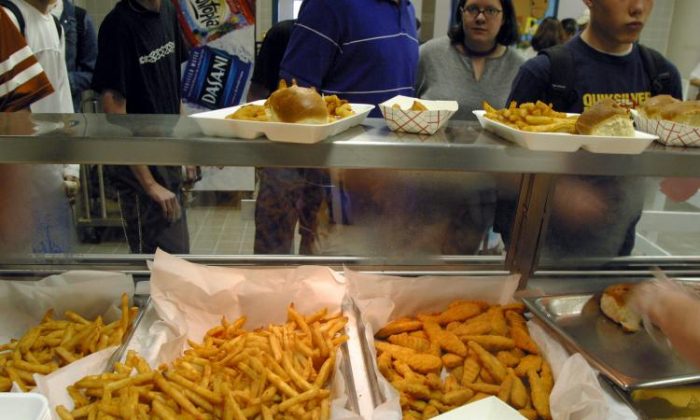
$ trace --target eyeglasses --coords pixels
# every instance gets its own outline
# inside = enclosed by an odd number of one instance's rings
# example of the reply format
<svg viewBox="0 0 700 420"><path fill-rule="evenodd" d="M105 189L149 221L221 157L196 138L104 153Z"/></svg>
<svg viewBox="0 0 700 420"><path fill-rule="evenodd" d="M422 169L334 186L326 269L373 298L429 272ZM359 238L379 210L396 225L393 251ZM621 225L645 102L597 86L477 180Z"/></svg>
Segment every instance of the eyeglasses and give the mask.
<svg viewBox="0 0 700 420"><path fill-rule="evenodd" d="M481 8L475 5L470 5L462 8L462 12L467 14L474 18L478 17L478 15L483 13L486 18L493 18L499 15L503 11L491 6L485 8Z"/></svg>

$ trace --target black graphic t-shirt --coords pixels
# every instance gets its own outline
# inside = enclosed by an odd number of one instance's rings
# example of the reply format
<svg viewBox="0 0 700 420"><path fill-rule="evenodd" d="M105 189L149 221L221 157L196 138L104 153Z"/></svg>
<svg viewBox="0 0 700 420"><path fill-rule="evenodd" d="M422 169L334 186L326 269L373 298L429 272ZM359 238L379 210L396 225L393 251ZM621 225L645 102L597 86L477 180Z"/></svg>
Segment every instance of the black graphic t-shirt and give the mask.
<svg viewBox="0 0 700 420"><path fill-rule="evenodd" d="M156 114L179 114L181 94L180 84L181 72L181 63L187 59L187 52L183 42L175 10L170 1L165 0L161 2L161 11L155 12L145 9L134 0L121 0L105 18L100 28L98 39L99 52L93 79L93 89L99 92L108 89L120 92L126 99L127 113Z"/></svg>
<svg viewBox="0 0 700 420"><path fill-rule="evenodd" d="M128 114L179 114L181 97L181 63L187 60L187 51L183 41L175 9L169 0L162 0L160 12L155 12L145 9L133 0L121 0L105 18L99 30L98 43L98 56L93 77L93 89L98 92L110 89L119 92L126 100L126 110ZM145 193L129 168L124 166L107 167L107 174L118 189ZM174 192L181 187L182 180L181 168L177 166L150 166L151 172L158 183Z"/></svg>

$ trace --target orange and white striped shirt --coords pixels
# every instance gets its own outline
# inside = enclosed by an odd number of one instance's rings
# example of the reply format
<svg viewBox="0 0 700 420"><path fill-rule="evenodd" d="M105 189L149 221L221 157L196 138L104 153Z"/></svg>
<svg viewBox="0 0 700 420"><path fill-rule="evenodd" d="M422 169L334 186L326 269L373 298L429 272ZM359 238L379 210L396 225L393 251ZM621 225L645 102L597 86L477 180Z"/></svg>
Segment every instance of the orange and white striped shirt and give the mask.
<svg viewBox="0 0 700 420"><path fill-rule="evenodd" d="M32 103L54 92L53 88L42 68L22 35L4 9L0 6L0 112L11 111L17 111L28 107Z"/></svg>

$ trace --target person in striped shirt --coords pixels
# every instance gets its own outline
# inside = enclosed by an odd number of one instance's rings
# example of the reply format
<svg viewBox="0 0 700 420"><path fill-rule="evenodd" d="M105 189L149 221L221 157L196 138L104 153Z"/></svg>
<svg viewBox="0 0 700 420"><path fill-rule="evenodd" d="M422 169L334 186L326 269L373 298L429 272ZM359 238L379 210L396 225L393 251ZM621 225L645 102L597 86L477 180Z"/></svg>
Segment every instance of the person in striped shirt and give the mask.
<svg viewBox="0 0 700 420"><path fill-rule="evenodd" d="M13 23L3 8L0 8L0 112L10 112L28 109L30 104L51 94L54 90L42 68L22 35Z"/></svg>
<svg viewBox="0 0 700 420"><path fill-rule="evenodd" d="M0 8L0 109L1 113L20 111L27 112L30 104L52 93L53 89L41 66L23 37L2 8ZM30 194L25 187L30 181L29 167L17 165L0 165L0 176L3 186L0 190L0 252L21 252L30 248L31 238L31 215L27 210L30 205ZM17 131L17 126L9 126L18 119L0 113L0 132L4 133Z"/></svg>
<svg viewBox="0 0 700 420"><path fill-rule="evenodd" d="M409 0L307 0L303 3L280 65L280 77L288 82L295 80L301 86L314 86L321 94L336 95L353 103L378 104L397 95L414 96L419 46L414 8ZM255 213L256 231L254 249L255 254L285 254L291 251L295 225L299 223L300 242L299 254L316 254L325 252L318 240L318 219L330 181L327 170L307 168L264 168L261 173ZM335 223L351 223L349 215L341 210L339 218ZM381 117L379 109L375 108L369 117Z"/></svg>

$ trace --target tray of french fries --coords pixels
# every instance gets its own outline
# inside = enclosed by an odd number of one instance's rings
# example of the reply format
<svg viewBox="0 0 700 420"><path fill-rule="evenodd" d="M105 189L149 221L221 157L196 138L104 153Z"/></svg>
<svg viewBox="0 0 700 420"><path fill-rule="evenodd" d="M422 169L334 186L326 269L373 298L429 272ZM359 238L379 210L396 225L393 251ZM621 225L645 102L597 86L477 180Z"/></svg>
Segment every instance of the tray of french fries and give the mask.
<svg viewBox="0 0 700 420"><path fill-rule="evenodd" d="M374 105L353 103L347 104L350 108L350 114L337 115L336 111L340 101L336 95L324 97L329 109L330 114L328 122L321 124L311 124L276 122L269 121L269 117L266 111L266 100L261 100L235 106L191 115L197 122L205 135L228 138L254 139L263 136L272 141L307 144L316 143L325 139L343 132L362 123L369 113L374 109ZM236 113L242 118L236 119L230 118Z"/></svg>
<svg viewBox="0 0 700 420"><path fill-rule="evenodd" d="M72 271L35 281L0 281L0 294L5 302L0 309L3 320L0 324L0 391L33 391L48 395L66 391L59 384L65 377L84 374L85 370L98 373L118 349L123 346L137 319L138 308L129 305L134 288L132 277L123 274L87 271Z"/></svg>
<svg viewBox="0 0 700 420"><path fill-rule="evenodd" d="M518 105L512 101L508 108L497 109L484 102L484 110L477 110L473 111L483 128L492 132L503 138L530 150L564 152L573 152L582 149L595 153L638 154L644 151L657 136L640 131L635 131L634 137L599 136L575 134L575 125L579 114L557 112L548 104L539 101L535 103L525 103Z"/></svg>
<svg viewBox="0 0 700 420"><path fill-rule="evenodd" d="M600 403L575 391L580 384L574 379L554 380L558 372L550 367L550 356L561 361L539 337L531 336L524 315L524 305L512 301L518 280L517 276L470 277L454 276L428 276L420 278L407 278L346 272L350 295L357 305L365 332L362 336L367 354L368 368L375 395L374 419L426 418L444 414L462 406L494 395L511 406L512 418L553 418L565 418L575 406L579 409L590 403ZM550 398L550 394L566 395L558 399Z"/></svg>
<svg viewBox="0 0 700 420"><path fill-rule="evenodd" d="M128 347L126 355L104 374L86 376L71 385L71 399L62 401L57 413L64 419L81 418L94 412L126 418L156 417L167 419L192 418L307 418L330 419L360 419L358 397L351 365L347 341L356 327L344 311L345 286L330 269L322 267L303 267L296 269L247 270L196 265L159 251L152 266L150 303Z"/></svg>

